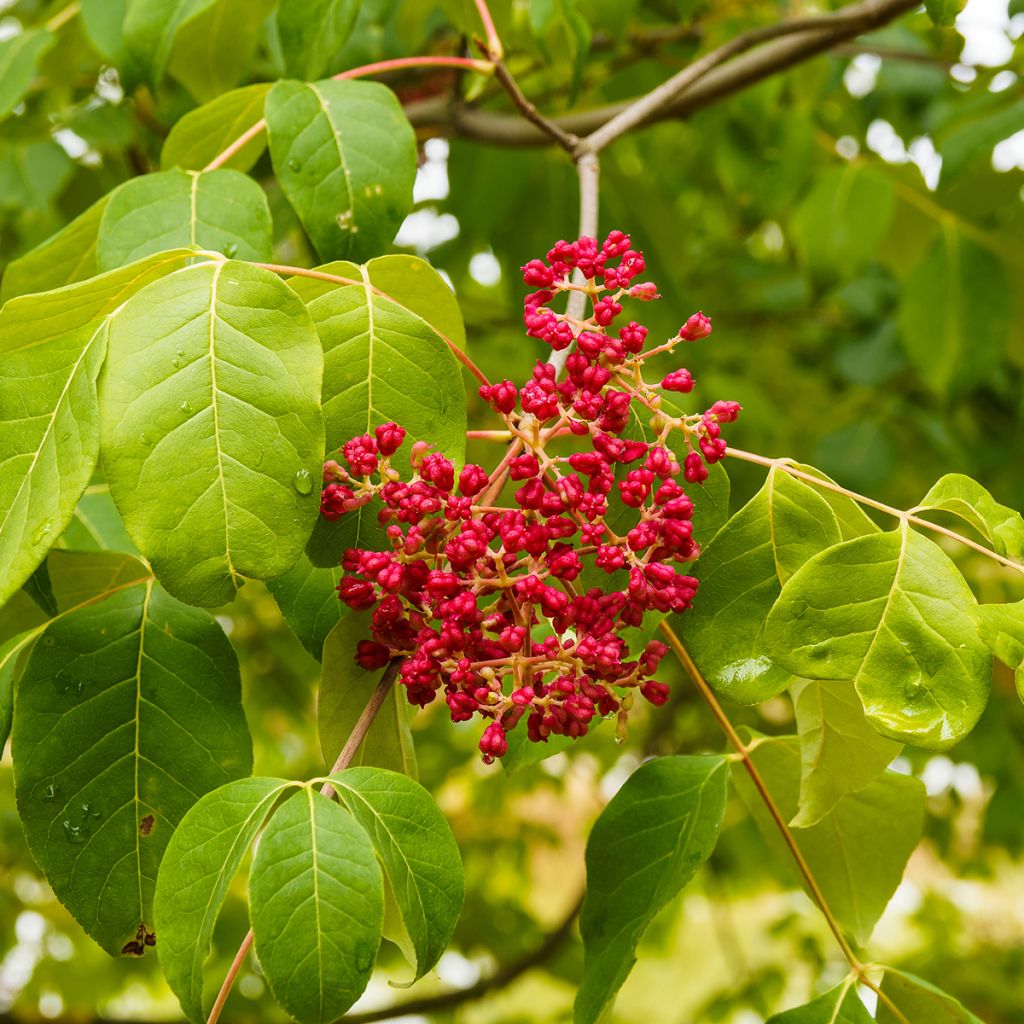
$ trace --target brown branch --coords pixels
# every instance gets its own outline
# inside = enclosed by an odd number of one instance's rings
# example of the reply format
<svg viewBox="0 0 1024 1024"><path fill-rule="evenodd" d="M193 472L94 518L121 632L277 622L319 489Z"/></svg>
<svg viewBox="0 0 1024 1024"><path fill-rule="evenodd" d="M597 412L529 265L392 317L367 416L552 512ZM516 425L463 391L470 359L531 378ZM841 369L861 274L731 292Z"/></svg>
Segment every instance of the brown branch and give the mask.
<svg viewBox="0 0 1024 1024"><path fill-rule="evenodd" d="M544 963L568 938L582 905L583 899L582 893L559 924L534 948L468 987L432 996L427 996L408 1000L378 1009L345 1016L338 1024L365 1024L409 1015L441 1012L474 1001L508 986L531 969Z"/></svg>
<svg viewBox="0 0 1024 1024"><path fill-rule="evenodd" d="M524 94L505 63L502 61L495 64L495 73L496 77L524 118L546 134L569 153L573 153L581 141L575 134L567 132L554 121L542 114Z"/></svg>
<svg viewBox="0 0 1024 1024"><path fill-rule="evenodd" d="M918 6L916 0L860 0L832 15L785 23L788 34L768 41L747 53L741 53L725 63L714 67L680 90L671 102L649 112L632 128L671 118L684 118L754 84L893 20L900 15ZM548 144L551 136L521 117L470 108L452 107L446 96L406 105L406 114L416 127L432 130L437 134L463 137L502 146L522 147ZM565 133L584 137L592 134L638 102L632 100L568 114L552 120Z"/></svg>

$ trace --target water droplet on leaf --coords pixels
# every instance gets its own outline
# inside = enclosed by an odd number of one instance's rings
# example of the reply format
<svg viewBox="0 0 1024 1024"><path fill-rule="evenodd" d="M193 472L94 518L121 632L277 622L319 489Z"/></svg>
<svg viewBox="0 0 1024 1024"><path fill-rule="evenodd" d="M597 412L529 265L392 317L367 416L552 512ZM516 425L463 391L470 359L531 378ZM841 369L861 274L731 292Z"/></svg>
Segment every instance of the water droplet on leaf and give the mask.
<svg viewBox="0 0 1024 1024"><path fill-rule="evenodd" d="M288 167L293 171L299 171L301 167L300 162L296 159L293 158L288 161Z"/></svg>
<svg viewBox="0 0 1024 1024"><path fill-rule="evenodd" d="M59 792L59 789L52 781L43 788L43 798L48 801L55 800Z"/></svg>
<svg viewBox="0 0 1024 1024"><path fill-rule="evenodd" d="M183 401L179 407L179 411L185 414L190 413L191 407L188 401Z"/></svg>
<svg viewBox="0 0 1024 1024"><path fill-rule="evenodd" d="M237 254L238 248L237 244L233 242L229 242L224 248L224 255L231 259Z"/></svg>
<svg viewBox="0 0 1024 1024"><path fill-rule="evenodd" d="M76 845L83 843L86 837L81 827L74 825L68 820L65 819L62 823L66 840L71 844Z"/></svg>
<svg viewBox="0 0 1024 1024"><path fill-rule="evenodd" d="M313 486L313 478L311 473L306 469L300 469L295 474L293 478L293 485L296 491L302 495L308 495L312 492Z"/></svg>
<svg viewBox="0 0 1024 1024"><path fill-rule="evenodd" d="M45 539L52 529L52 520L46 520L37 527L31 536L31 544L39 544Z"/></svg>

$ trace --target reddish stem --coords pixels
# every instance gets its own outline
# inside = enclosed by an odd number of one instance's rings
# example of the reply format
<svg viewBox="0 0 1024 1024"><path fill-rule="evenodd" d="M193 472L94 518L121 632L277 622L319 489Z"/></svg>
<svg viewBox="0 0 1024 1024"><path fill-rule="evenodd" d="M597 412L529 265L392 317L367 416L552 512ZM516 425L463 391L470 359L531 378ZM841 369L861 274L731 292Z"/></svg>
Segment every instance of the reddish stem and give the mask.
<svg viewBox="0 0 1024 1024"><path fill-rule="evenodd" d="M386 60L372 63L342 72L331 77L337 80L348 80L405 68L435 66L460 68L474 71L484 74L493 74L494 66L491 61L483 61L471 58L448 56L432 56L430 57L409 57Z"/></svg>

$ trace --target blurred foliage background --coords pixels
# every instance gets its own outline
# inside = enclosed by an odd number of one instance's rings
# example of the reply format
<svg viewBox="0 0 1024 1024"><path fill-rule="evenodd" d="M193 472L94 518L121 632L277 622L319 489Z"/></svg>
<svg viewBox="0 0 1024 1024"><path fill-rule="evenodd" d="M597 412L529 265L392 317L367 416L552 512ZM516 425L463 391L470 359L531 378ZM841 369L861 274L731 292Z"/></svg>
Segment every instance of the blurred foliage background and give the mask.
<svg viewBox="0 0 1024 1024"><path fill-rule="evenodd" d="M907 508L945 471L968 472L1011 507L1024 505L1024 2L971 0L952 28L938 30L922 10L680 120L667 120L621 139L602 156L601 225L630 231L665 299L645 309L653 334L668 336L698 307L714 319L713 338L689 353L701 400L739 399L746 411L730 438L740 448L815 464L847 486ZM572 750L514 774L479 763L474 734L429 709L414 721L422 778L453 823L467 867L467 905L452 950L413 996L468 986L524 956L533 968L481 1000L400 1020L488 1024L568 1020L581 957L573 935L530 957L579 896L585 837L598 810L645 754L721 749L714 725L680 678L669 706L636 721L625 747L601 728ZM927 832L871 944L872 955L940 982L989 1024L1024 1023L1024 713L1008 675L998 677L989 709L971 737L948 755L909 754L904 767L922 776L930 794ZM81 10L31 1L0 0L0 46L57 17L37 59L29 91L0 126L0 261L5 263L35 246L122 180L158 167L161 142L175 120L210 95L189 71L200 55L179 49L171 55L171 76L156 91L135 83L123 66L117 31L126 0L83 0ZM821 920L762 844L738 802L710 864L649 931L612 1020L752 1024L807 997L845 974ZM424 255L446 274L463 308L473 357L490 376L523 378L540 352L522 331L519 266L577 230L576 176L563 153L544 147L507 148L463 138L449 124L423 124L417 203L395 246ZM640 95L701 53L745 29L842 5L753 0L506 0L494 5L512 66L527 94L552 116ZM152 959L112 961L91 944L56 902L27 854L15 811L8 758L0 773L0 1020L179 1020L179 1012ZM287 630L267 590L251 583L221 618L240 655L259 774L309 775L323 768L314 723L316 665ZM396 55L458 52L475 23L471 2L363 0L356 28L332 71ZM388 79L410 108L449 94L493 111L511 110L494 82L415 72ZM252 35L251 61L232 72L237 82L270 80L282 74L265 5L217 2ZM264 160L253 173L269 190L280 262L316 263ZM950 548L983 600L1020 600L1024 588L990 561ZM224 1020L280 1019L252 965L242 974ZM247 926L241 882L217 931L211 978L222 974ZM402 1003L404 969L397 953L356 1010ZM792 708L782 696L734 717L765 732L792 731ZM33 606L22 594L0 617L0 640L32 624ZM761 482L756 468L730 462L735 509Z"/></svg>

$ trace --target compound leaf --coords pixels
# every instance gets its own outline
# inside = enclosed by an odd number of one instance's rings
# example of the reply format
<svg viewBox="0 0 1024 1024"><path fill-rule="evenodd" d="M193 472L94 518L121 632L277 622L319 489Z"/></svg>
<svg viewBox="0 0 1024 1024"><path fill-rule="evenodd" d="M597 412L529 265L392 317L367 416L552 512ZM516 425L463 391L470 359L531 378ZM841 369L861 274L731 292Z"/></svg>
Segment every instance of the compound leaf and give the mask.
<svg viewBox="0 0 1024 1024"><path fill-rule="evenodd" d="M202 1004L204 963L208 955L214 927L229 886L255 836L264 823L276 800L291 784L282 779L255 777L232 781L204 795L181 820L168 845L159 869L154 904L160 964L170 988L175 992L189 1021L200 1024L206 1020Z"/></svg>

